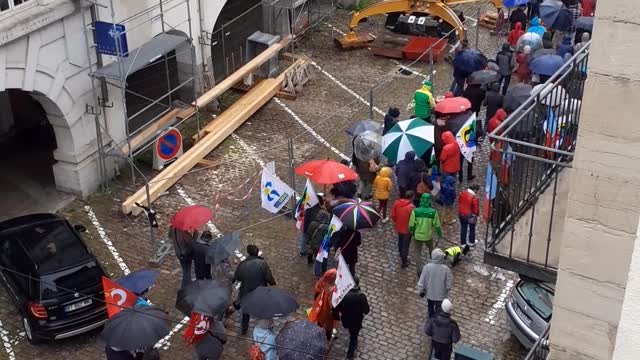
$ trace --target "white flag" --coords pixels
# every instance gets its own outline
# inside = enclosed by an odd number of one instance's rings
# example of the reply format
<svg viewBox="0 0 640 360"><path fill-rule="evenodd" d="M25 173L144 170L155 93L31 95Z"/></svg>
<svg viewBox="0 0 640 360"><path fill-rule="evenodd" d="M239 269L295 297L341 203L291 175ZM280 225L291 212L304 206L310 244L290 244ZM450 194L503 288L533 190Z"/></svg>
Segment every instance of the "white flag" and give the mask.
<svg viewBox="0 0 640 360"><path fill-rule="evenodd" d="M332 306L335 308L342 300L347 293L355 286L355 282L346 262L341 253L340 255L339 253L338 258L337 274L335 284L335 289L332 298Z"/></svg>
<svg viewBox="0 0 640 360"><path fill-rule="evenodd" d="M477 147L477 135L476 126L477 124L476 119L476 115L474 112L468 119L464 124L456 135L456 140L460 148L461 153L467 161L471 162Z"/></svg>
<svg viewBox="0 0 640 360"><path fill-rule="evenodd" d="M278 212L294 194L294 190L276 176L272 170L276 167L273 161L263 166L261 186L261 203L263 208L274 214Z"/></svg>

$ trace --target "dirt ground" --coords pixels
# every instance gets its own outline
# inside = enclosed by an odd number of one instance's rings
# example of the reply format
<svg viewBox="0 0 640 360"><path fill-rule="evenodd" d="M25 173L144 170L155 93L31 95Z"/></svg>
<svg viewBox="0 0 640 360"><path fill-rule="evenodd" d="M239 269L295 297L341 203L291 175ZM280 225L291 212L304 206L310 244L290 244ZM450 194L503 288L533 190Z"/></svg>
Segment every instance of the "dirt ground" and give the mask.
<svg viewBox="0 0 640 360"><path fill-rule="evenodd" d="M298 44L295 51L312 57L315 76L296 100L272 100L206 158L220 164L214 167L194 169L153 204L158 213L160 228L153 231L156 239L165 239L171 216L183 206L195 203L217 209L213 229L220 233L240 230L243 244L256 244L262 249L279 286L295 294L301 306L296 316L300 316L312 302L314 277L311 269L297 253L295 224L288 215L271 215L259 207L259 180L261 165L275 160L277 176L291 183L288 140L292 142L294 166L311 159L350 157L350 139L343 131L351 122L369 118L368 93L373 87L374 120L382 122L382 113L391 105L401 108L403 119L412 114L406 108L414 92L431 69L428 63L411 64L412 75L397 75L398 63L390 59L372 56L370 49L343 51L334 47L332 37L346 30L348 12L340 10ZM386 222L365 233L357 267L363 291L368 295L373 311L366 318L360 339L359 359L425 359L429 343L422 332L427 304L415 293L416 269L413 263L406 271L400 267L392 224ZM504 307L507 294L517 279L515 275L482 264L482 244L454 270L455 283L451 297L455 307L454 314L462 330L462 344L491 353L498 359L522 359L526 351L509 333ZM86 201L77 200L61 212L74 223L85 224L89 230L85 240L110 274L117 279L128 269L132 271L148 267L150 252L149 228L144 217L124 216L120 210L121 202L143 185L139 177L134 185L125 167L122 175L109 185L106 191L93 195ZM0 293L0 323L0 331L5 349L0 349L0 358L19 359L103 359L103 344L96 339L97 332L61 341L31 346L24 337L19 316L9 302L5 291ZM151 299L155 305L167 310L176 322L176 331L161 347L162 359L191 359L190 351L180 337L184 329L177 324L183 318L174 308L175 296L181 274L179 263L171 253L160 267L161 274L157 286L151 290ZM227 331L231 339L225 346L223 359L245 359L250 343L239 335L239 321L237 313ZM435 95L447 92L451 79L452 66L442 61L434 64L432 78ZM500 43L487 29L480 29L477 46L490 57L494 56ZM475 181L483 187L488 148L485 144L474 164ZM342 328L333 345L329 356L344 359L349 335ZM380 35L383 18L374 18L361 25L361 29ZM482 11L491 9L491 4L468 4L460 7L469 16L476 18L480 6ZM445 226L445 239L455 242L460 233L457 225ZM471 46L476 46L476 27L470 19L468 36ZM137 162L147 175L152 175L149 157ZM304 178L294 177L296 189L302 190ZM478 226L478 238L484 240L485 226ZM278 330L286 318L276 322Z"/></svg>

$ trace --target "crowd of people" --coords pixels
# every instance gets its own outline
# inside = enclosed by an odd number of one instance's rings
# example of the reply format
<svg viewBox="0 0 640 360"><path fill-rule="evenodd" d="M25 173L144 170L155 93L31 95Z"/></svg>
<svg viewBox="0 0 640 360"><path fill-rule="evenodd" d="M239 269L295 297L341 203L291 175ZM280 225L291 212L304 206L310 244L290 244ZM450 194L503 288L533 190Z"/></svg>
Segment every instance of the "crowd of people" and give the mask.
<svg viewBox="0 0 640 360"><path fill-rule="evenodd" d="M309 318L324 330L327 341L336 336L336 328L340 321L349 334L347 358L354 358L358 348L358 338L365 316L372 311L357 275L358 252L362 242L362 233L345 227L331 235L330 247L343 257L356 284L334 309L331 299L336 283L337 270L329 267L329 260L318 261L316 257L331 226L332 208L350 199L361 199L374 202L383 224L391 220L396 235L399 268L407 269L413 261L416 267L417 295L426 299L427 317L423 332L431 338L432 355L438 360L450 359L454 345L461 337L457 322L451 318L454 307L450 297L454 276L452 269L476 246L476 224L480 216L479 185L474 182L473 163L463 156L455 136L461 125L458 119L435 111L437 101L432 92L432 83L426 79L414 94L414 118L420 118L435 126L435 144L421 156L409 150L397 164L378 157L364 162L354 155L351 160L343 162L358 173L358 181L345 181L333 185L326 194L318 194L318 205L305 209L297 243L299 253L312 267L317 280L313 288L313 299L320 305ZM514 72L519 83L543 83L550 75L532 73L529 66L535 57L547 54L568 58L589 41L589 32L577 33L574 23L568 32L548 30L538 17L539 0L532 0L527 7L518 8L509 13L510 30L494 59L488 60L486 68L496 70L499 80L485 84L468 83L469 72L454 66L452 85L444 98L462 96L471 102L470 113L475 113L479 123L477 136L494 132L513 110L503 107L503 99L511 84ZM259 287L276 285L276 280L257 246L249 244L246 248L247 257L238 263L231 257L212 266L206 262L206 252L213 238L209 232L185 232L172 229L170 234L182 271L181 288L192 282L192 269L197 280L215 279L226 285L231 294L233 283L240 283L237 299L216 316L215 334L224 335L223 323L238 309L241 313L240 333L245 336L249 332L250 316L242 311L242 298ZM254 358L273 360L278 359L273 319L256 319L251 338L256 342ZM593 16L595 0L562 0L574 15ZM390 107L384 119L382 135L386 134L400 121L401 113L397 107ZM533 49L521 39L528 33L538 34L542 40L539 48ZM459 222L459 239L444 239L443 227L452 226ZM219 359L226 336L216 336L221 351L204 356L194 355L197 360ZM110 359L130 359L119 355L118 349L106 348ZM469 47L464 39L453 58ZM491 151L490 161L498 162L496 153ZM453 246L438 247L445 242ZM466 178L463 166L467 162Z"/></svg>

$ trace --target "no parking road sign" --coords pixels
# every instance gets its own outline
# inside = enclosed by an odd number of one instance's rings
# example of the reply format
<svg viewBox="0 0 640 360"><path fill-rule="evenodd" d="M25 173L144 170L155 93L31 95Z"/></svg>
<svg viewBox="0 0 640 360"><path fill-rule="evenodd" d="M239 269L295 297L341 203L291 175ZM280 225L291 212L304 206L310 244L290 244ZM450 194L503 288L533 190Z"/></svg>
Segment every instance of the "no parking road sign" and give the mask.
<svg viewBox="0 0 640 360"><path fill-rule="evenodd" d="M178 129L170 127L157 138L155 145L153 167L157 170L162 170L165 164L170 161L173 160L182 155L183 151L183 141L182 136Z"/></svg>

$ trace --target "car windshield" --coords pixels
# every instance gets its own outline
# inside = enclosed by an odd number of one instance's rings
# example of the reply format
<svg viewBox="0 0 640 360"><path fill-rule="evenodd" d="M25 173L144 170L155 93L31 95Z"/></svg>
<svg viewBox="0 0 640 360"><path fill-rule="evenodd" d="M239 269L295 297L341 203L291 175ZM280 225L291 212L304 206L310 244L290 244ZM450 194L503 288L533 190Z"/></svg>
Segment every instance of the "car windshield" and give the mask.
<svg viewBox="0 0 640 360"><path fill-rule="evenodd" d="M100 283L103 272L94 260L73 268L58 272L45 275L41 277L41 283L42 299L50 299L61 295L65 295L70 290L79 292L92 287Z"/></svg>
<svg viewBox="0 0 640 360"><path fill-rule="evenodd" d="M22 243L29 255L36 265L39 273L43 274L83 263L92 258L91 255L81 241L65 221L57 220L53 221L47 221L38 223L32 226L27 226L19 228L12 233L13 237Z"/></svg>
<svg viewBox="0 0 640 360"><path fill-rule="evenodd" d="M546 288L535 282L524 281L519 284L518 289L520 293L530 307L544 319L548 320L552 313L553 299L554 295Z"/></svg>

